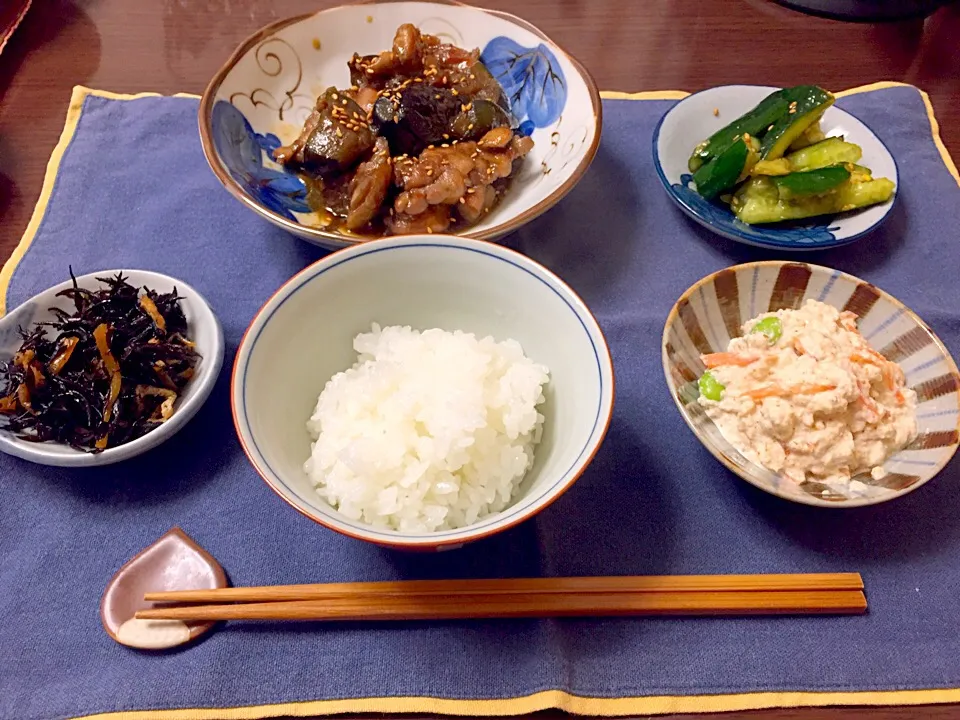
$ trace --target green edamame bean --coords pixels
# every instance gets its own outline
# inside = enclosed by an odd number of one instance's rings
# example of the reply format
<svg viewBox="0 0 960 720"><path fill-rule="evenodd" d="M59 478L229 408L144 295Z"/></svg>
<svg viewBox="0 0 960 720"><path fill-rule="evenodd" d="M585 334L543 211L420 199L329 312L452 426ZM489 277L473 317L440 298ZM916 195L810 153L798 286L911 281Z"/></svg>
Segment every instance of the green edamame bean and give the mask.
<svg viewBox="0 0 960 720"><path fill-rule="evenodd" d="M780 338L782 334L782 323L778 317L772 316L763 319L757 322L753 327L751 332L759 332L765 335L771 345L777 342Z"/></svg>
<svg viewBox="0 0 960 720"><path fill-rule="evenodd" d="M723 391L725 390L725 386L718 381L708 370L698 379L698 387L701 395L710 400L717 401L721 400Z"/></svg>

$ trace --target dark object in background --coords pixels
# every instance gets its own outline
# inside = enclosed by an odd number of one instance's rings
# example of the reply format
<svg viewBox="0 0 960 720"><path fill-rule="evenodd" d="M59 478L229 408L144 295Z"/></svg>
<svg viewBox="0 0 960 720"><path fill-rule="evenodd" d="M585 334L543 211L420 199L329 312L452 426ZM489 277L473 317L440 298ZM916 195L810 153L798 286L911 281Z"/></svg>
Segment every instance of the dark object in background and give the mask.
<svg viewBox="0 0 960 720"><path fill-rule="evenodd" d="M862 22L883 22L926 17L945 5L949 4L950 0L774 0L778 3L796 10L835 19Z"/></svg>

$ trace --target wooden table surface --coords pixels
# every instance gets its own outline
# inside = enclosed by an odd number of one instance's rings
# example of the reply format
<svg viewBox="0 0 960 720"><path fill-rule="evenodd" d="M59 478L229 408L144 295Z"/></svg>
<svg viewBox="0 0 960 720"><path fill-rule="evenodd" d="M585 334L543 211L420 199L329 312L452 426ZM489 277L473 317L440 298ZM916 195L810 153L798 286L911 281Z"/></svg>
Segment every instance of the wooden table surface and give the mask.
<svg viewBox="0 0 960 720"><path fill-rule="evenodd" d="M953 5L927 19L880 25L846 23L806 16L764 0L530 0L481 0L475 4L521 13L586 65L602 89L628 91L674 89L694 91L715 85L743 82L781 86L814 81L835 91L884 79L915 83L930 94L945 144L960 157L960 7ZM0 56L0 260L5 260L19 240L39 194L46 162L60 134L72 86L79 84L120 92L199 92L239 42L256 29L280 18L335 4L329 1L287 0L37 0ZM960 717L957 705L922 708L777 710L735 715L756 720L832 720Z"/></svg>

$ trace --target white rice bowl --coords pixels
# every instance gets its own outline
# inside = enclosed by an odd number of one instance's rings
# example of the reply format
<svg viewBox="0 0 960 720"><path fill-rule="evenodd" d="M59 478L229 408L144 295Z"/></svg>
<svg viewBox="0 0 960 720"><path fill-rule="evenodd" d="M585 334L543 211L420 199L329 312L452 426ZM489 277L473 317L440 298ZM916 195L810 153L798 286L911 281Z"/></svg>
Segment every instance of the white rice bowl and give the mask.
<svg viewBox="0 0 960 720"><path fill-rule="evenodd" d="M328 381L306 426L314 442L304 469L319 496L350 519L410 534L460 528L508 508L533 461L545 417L536 408L544 399L543 389L549 379L549 369L527 358L518 342L433 329L421 332L408 327L380 327L374 323L371 332L358 335L352 344L359 357L354 366Z"/></svg>

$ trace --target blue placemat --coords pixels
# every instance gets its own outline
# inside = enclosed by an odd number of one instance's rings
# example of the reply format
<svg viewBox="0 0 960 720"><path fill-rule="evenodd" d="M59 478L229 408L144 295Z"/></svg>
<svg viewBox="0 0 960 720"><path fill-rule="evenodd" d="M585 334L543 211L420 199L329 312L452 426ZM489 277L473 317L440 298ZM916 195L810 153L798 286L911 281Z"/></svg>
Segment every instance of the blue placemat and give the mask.
<svg viewBox="0 0 960 720"><path fill-rule="evenodd" d="M650 132L672 100L606 100L603 139L595 163L581 184L558 206L507 241L564 276L592 307L612 346L619 392L610 434L594 463L570 491L532 522L455 552L426 555L381 550L323 529L281 503L249 466L233 434L227 393L231 358L250 318L275 288L322 252L259 220L221 188L204 162L196 131L196 99L149 97L124 101L80 93L83 106L37 234L11 277L8 307L65 278L69 262L78 274L113 267L141 267L176 275L203 291L222 320L227 342L226 369L205 408L179 436L145 457L106 469L66 471L0 458L0 719L35 720L134 710L173 709L168 718L221 717L215 708L273 705L241 716L388 709L508 714L552 705L590 713L656 712L671 709L728 709L776 704L949 700L960 681L960 464L954 462L935 481L895 503L849 512L796 506L765 495L732 476L703 449L684 425L664 386L659 345L663 321L674 300L695 280L723 266L772 255L716 238L682 217L659 185L650 159ZM356 580L550 575L862 571L868 588L870 614L851 618L591 620L415 623L399 625L230 624L186 650L152 655L117 646L100 627L97 604L105 584L122 562L178 524L221 561L236 585ZM960 219L960 190L935 146L922 96L913 88L895 87L845 97L837 103L872 126L899 160L902 186L893 216L880 232L851 246L804 257L869 279L913 307L960 355L960 299L955 246ZM848 692L941 689L940 693L885 695Z"/></svg>

